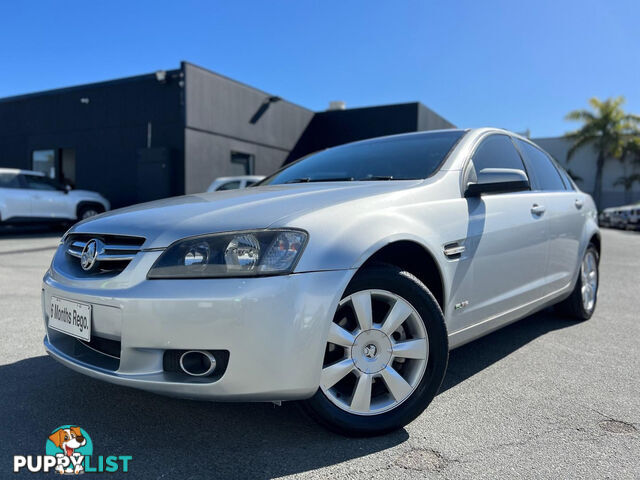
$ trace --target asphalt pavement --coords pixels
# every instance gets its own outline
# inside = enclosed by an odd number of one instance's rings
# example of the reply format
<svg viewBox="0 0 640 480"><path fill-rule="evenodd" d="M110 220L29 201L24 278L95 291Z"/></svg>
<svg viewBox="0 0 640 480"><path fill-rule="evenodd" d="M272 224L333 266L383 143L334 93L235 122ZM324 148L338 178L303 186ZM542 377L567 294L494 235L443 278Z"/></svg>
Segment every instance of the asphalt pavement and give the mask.
<svg viewBox="0 0 640 480"><path fill-rule="evenodd" d="M452 352L446 377L439 396L419 418L404 429L385 436L366 439L348 439L323 430L291 404L218 404L174 399L99 382L65 368L44 354L40 298L41 280L59 239L60 231L6 229L0 232L0 423L0 478L12 478L13 455L44 455L45 440L53 428L65 424L79 424L89 433L94 443L94 455L132 455L129 478L157 479L272 478L392 478L467 479L546 478L640 479L640 233L604 230L600 290L597 311L590 321L574 324L550 310L543 311Z"/></svg>

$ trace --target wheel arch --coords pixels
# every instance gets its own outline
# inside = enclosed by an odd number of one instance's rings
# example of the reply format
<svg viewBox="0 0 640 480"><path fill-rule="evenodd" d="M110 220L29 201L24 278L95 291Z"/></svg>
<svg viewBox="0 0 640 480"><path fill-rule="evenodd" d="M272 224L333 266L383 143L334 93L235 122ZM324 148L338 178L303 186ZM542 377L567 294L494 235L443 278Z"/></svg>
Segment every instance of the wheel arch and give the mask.
<svg viewBox="0 0 640 480"><path fill-rule="evenodd" d="M396 240L385 245L377 249L365 260L359 266L358 271L377 263L385 263L394 265L407 271L419 279L431 292L435 298L443 312L445 311L446 292L443 274L434 256L430 250L422 244L412 240Z"/></svg>
<svg viewBox="0 0 640 480"><path fill-rule="evenodd" d="M76 206L76 218L80 220L80 212L82 208L89 207L97 207L100 213L106 212L106 208L101 202L93 200L81 200Z"/></svg>
<svg viewBox="0 0 640 480"><path fill-rule="evenodd" d="M599 257L601 254L601 236L599 232L594 232L590 238L589 243L593 244L595 247Z"/></svg>

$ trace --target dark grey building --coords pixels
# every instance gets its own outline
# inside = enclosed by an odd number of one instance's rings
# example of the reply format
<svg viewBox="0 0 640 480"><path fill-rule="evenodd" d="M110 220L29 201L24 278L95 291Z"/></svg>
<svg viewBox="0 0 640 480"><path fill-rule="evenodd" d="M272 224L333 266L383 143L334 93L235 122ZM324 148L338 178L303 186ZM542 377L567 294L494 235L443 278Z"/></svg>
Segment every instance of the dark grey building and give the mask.
<svg viewBox="0 0 640 480"><path fill-rule="evenodd" d="M268 174L284 164L314 151L351 141L396 133L454 127L451 123L419 103L414 103L316 112L184 61L179 69L86 85L0 99L0 166L40 170L57 179L71 183L76 187L102 192L116 207L167 196L204 191L214 178L221 176L249 174Z"/></svg>

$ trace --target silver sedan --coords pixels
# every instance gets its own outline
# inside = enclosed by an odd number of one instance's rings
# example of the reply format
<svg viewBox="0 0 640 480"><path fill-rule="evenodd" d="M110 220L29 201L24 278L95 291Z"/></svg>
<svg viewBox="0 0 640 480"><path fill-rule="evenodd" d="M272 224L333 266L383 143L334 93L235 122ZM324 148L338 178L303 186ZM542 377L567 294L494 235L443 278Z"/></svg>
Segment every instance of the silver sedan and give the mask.
<svg viewBox="0 0 640 480"><path fill-rule="evenodd" d="M189 195L113 211L77 224L65 234L44 278L42 299L47 351L55 359L78 372L113 383L176 396L223 401L300 401L309 414L331 429L350 435L375 435L402 427L421 413L435 397L445 373L449 350L555 303L570 317L584 321L593 314L597 301L600 240L594 203L546 153L526 138L498 129L432 131L366 140L315 153L285 167L250 189Z"/></svg>

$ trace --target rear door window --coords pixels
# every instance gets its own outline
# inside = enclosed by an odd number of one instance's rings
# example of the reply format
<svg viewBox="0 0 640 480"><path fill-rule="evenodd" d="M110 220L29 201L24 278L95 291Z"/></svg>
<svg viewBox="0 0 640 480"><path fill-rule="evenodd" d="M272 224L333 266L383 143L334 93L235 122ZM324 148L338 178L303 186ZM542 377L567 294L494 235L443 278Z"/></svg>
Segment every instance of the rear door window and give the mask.
<svg viewBox="0 0 640 480"><path fill-rule="evenodd" d="M516 138L515 140L520 150L527 165L527 168L534 180L538 190L549 191L565 191L565 185L561 177L559 172L553 164L550 158L542 151L529 143Z"/></svg>

